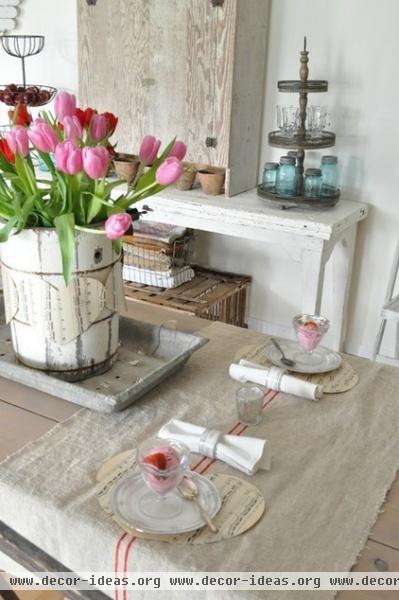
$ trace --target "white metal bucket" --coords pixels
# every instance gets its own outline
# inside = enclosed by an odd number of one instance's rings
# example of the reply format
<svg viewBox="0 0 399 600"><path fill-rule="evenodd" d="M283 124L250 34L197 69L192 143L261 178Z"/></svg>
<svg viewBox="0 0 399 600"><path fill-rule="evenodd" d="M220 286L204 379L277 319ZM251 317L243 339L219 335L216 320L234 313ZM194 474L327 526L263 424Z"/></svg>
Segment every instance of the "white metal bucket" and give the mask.
<svg viewBox="0 0 399 600"><path fill-rule="evenodd" d="M10 324L13 347L18 360L24 364L70 381L76 381L107 371L116 359L119 340L119 320L118 313L123 307L123 292L120 259L113 250L112 242L103 235L76 231L76 249L72 281L66 287L62 273L62 261L58 238L54 229L48 228L25 229L0 245L0 250L6 317Z"/></svg>

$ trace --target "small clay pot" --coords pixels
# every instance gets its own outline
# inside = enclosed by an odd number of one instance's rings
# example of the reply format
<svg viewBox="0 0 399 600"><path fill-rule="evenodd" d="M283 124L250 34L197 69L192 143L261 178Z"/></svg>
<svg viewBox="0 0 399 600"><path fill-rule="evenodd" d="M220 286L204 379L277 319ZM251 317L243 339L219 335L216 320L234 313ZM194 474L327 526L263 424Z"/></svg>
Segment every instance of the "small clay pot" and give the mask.
<svg viewBox="0 0 399 600"><path fill-rule="evenodd" d="M176 188L183 191L187 191L191 189L194 183L197 173L197 168L195 164L186 162L188 163L183 163L183 173L179 179L175 183Z"/></svg>
<svg viewBox="0 0 399 600"><path fill-rule="evenodd" d="M114 157L113 161L116 173L119 178L126 180L128 184L132 183L136 177L140 162L138 156L129 154L119 153Z"/></svg>
<svg viewBox="0 0 399 600"><path fill-rule="evenodd" d="M198 179L205 194L210 195L221 195L225 179L225 171L221 169L211 169L209 168L198 171Z"/></svg>

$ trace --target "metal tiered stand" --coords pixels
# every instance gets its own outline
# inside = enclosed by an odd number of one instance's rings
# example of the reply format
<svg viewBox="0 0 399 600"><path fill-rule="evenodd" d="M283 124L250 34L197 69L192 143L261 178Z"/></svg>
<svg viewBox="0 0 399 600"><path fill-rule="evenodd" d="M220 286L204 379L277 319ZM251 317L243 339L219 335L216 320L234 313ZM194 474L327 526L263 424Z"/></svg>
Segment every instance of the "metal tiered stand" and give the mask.
<svg viewBox="0 0 399 600"><path fill-rule="evenodd" d="M328 91L328 82L324 80L308 80L309 71L308 66L309 60L305 36L304 41L304 48L300 53L300 80L285 80L277 82L279 92L299 93L299 126L291 136L285 135L280 131L273 131L269 133L268 140L271 147L294 149L297 150L297 173L299 177L297 195L284 195L265 190L262 183L258 185L258 195L270 201L273 206L283 209L294 208L325 208L334 206L339 201L340 191L338 190L331 196L322 196L315 198L306 198L303 193L304 183L303 175L304 171L305 150L315 150L333 147L335 143L335 134L328 131L321 131L315 136L306 129L307 106L309 93L319 93Z"/></svg>
<svg viewBox="0 0 399 600"><path fill-rule="evenodd" d="M25 58L38 54L43 50L45 39L43 35L6 35L0 37L1 43L3 48L6 53L21 60L22 66L22 84L16 84L14 83L0 86L0 100L9 106L15 106L20 103L24 104L31 107L38 107L48 104L53 98L57 90L53 87L26 83Z"/></svg>

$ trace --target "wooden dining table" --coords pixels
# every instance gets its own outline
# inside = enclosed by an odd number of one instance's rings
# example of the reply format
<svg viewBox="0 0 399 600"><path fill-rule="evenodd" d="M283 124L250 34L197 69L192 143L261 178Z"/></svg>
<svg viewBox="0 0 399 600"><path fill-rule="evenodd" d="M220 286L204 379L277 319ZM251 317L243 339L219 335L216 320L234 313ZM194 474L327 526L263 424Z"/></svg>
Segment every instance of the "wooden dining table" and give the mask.
<svg viewBox="0 0 399 600"><path fill-rule="evenodd" d="M35 440L47 432L57 424L71 417L80 407L59 398L54 397L5 379L0 378L0 460L2 460L29 442ZM367 542L356 565L353 566L353 571L399 571L399 478L397 478L390 490L377 520L370 532ZM172 318L176 320L179 329L189 332L199 332L209 325L209 321L184 314L172 313L165 309L128 302L128 315L156 324L160 324ZM338 600L377 600L397 597L397 592L365 591L343 591L337 595ZM0 570L5 570L2 564L7 565L4 555L0 554Z"/></svg>

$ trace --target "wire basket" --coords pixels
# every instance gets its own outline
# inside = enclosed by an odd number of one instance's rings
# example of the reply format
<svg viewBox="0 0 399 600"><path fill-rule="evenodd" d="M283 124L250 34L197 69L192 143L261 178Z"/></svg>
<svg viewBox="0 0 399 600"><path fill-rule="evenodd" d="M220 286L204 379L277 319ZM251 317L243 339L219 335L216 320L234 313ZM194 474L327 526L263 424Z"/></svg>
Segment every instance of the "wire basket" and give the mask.
<svg viewBox="0 0 399 600"><path fill-rule="evenodd" d="M171 243L165 243L157 240L138 237L139 236L125 236L123 241L124 261L124 265L155 271L167 271L173 268L180 267L189 264L191 259L193 246L193 233L190 231L184 236Z"/></svg>

